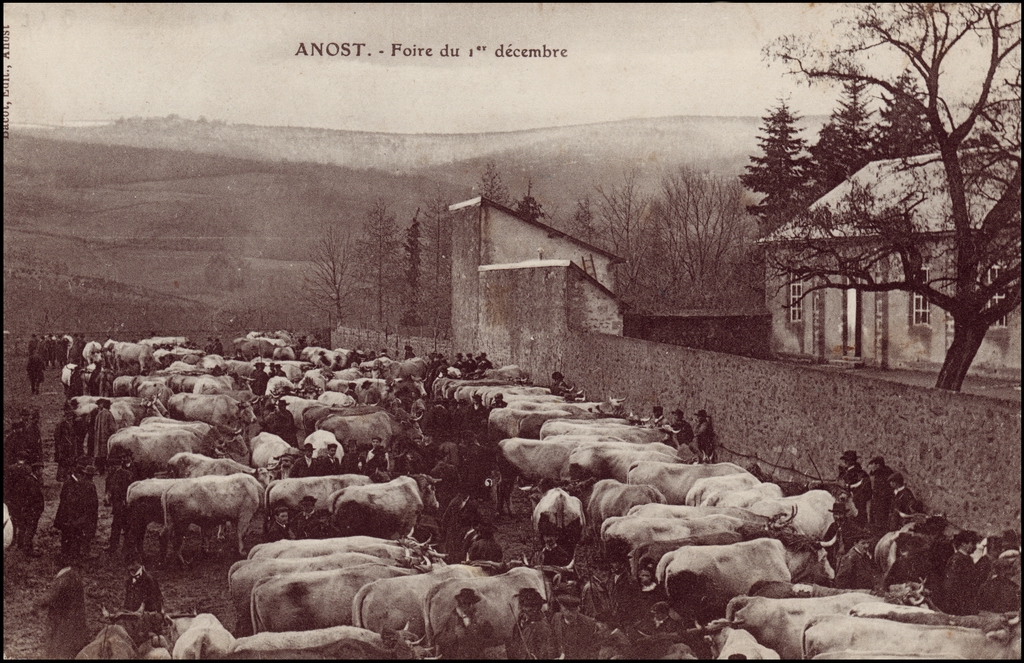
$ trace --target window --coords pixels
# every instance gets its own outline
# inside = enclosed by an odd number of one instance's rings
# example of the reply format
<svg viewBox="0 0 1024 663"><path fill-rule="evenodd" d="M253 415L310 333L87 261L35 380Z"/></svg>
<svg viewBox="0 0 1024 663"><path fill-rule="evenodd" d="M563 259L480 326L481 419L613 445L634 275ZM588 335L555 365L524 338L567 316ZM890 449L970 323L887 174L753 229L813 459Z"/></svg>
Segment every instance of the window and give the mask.
<svg viewBox="0 0 1024 663"><path fill-rule="evenodd" d="M803 310L803 282L798 281L789 284L789 322L801 322Z"/></svg>
<svg viewBox="0 0 1024 663"><path fill-rule="evenodd" d="M931 325L930 312L930 303L925 296L917 293L913 293L913 325ZM926 284L929 279L929 272L928 268L923 268L921 278Z"/></svg>
<svg viewBox="0 0 1024 663"><path fill-rule="evenodd" d="M987 275L987 284L992 284L992 282L998 278L1003 268L997 264L989 268ZM988 304L989 307L997 305L1006 297L1005 293L1002 293L993 295ZM1007 325L1007 316L1004 315L991 325L994 328L1005 328Z"/></svg>

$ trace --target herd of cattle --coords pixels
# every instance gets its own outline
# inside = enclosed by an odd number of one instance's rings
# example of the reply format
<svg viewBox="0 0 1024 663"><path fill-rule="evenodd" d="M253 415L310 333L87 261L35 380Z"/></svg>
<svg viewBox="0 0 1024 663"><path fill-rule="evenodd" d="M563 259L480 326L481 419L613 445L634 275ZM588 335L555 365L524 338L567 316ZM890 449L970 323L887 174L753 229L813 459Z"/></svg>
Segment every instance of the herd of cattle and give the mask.
<svg viewBox="0 0 1024 663"><path fill-rule="evenodd" d="M631 572L654 564L658 584L683 619L699 625L716 655L755 658L1020 657L1020 619L1003 619L987 630L923 607L895 605L865 590L849 591L827 589L834 574L828 549L835 543L835 514L854 508L849 496L837 489L814 489L792 494L733 463L695 464L687 451L666 444L663 431L635 425L618 402L568 402L535 385L515 366L489 371L481 380L464 380L417 360L393 361L384 357L354 365L350 351L291 347L282 339L251 334L235 344L250 360L233 360L181 347L183 339L160 339L138 344L108 342L88 349L113 355L117 371L111 410L120 429L108 441L108 456L128 449L143 477L128 491L129 547L140 554L147 526L161 523L161 543L178 555L190 524L202 528L203 546L216 525L233 524L242 560L230 567L227 587L236 616L232 634L210 614L175 626L174 658L330 656L336 658L387 658L435 653L435 628L457 609L456 596L469 587L481 598L476 617L493 625L493 647L503 646L517 636L516 594L531 587L550 600L554 582L580 569L543 569L512 563L468 564L411 537L422 514L439 511L435 477L419 474L379 483L364 475L281 478L297 450L278 436L259 430L257 413L267 395L285 400L302 442L321 448L337 442L339 459L348 447L369 448L375 436L387 445L398 436L422 443L421 416L433 402L461 401L491 406L499 394L505 402L485 415L497 465L488 479L498 511L509 510L515 484L544 486L532 514L535 534L554 532L571 551L582 540L592 540L605 558L625 560ZM258 516L283 505L296 511L305 496L313 496L344 537L263 542L246 551L243 538ZM416 393L390 407L355 403L345 391L349 382L366 380L385 395L403 385ZM287 378L258 395L247 390L260 357L274 357ZM893 564L899 532L880 540L874 556L883 573ZM591 605L605 600L599 581L577 574ZM71 399L76 416L86 416L96 407L95 396ZM752 597L754 587L774 586L785 598ZM158 370L157 351L177 358Z"/></svg>

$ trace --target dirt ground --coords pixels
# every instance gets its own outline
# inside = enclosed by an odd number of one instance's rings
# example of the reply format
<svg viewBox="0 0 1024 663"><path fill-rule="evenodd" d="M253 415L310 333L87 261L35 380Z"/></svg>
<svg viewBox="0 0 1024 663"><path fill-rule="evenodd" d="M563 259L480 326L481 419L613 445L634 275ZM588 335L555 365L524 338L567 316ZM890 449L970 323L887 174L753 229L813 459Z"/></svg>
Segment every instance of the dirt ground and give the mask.
<svg viewBox="0 0 1024 663"><path fill-rule="evenodd" d="M27 357L6 355L4 363L4 385L3 398L5 419L15 416L21 407L32 405L40 408L44 455L44 491L46 506L36 534L36 548L43 556L31 558L12 547L4 553L4 658L42 658L42 642L45 613L34 608L59 570L59 536L52 526L61 486L56 480L56 465L53 461L53 429L61 417L63 389L59 382L59 369L47 369L40 396L31 396L25 368ZM228 538L216 543L209 556L202 556L199 549L199 531L195 529L184 541L185 568L147 564L147 568L160 583L167 613L205 612L214 613L230 630L236 621L227 590L227 571L238 558ZM102 626L102 608L113 610L121 607L129 568L119 554L104 551L110 530L111 514L109 507L103 507L104 476L95 476L95 481L101 497L99 524L96 538L90 551L97 558L86 561L83 568L89 630L94 635ZM516 494L513 499L514 516L495 517L496 540L502 545L506 559L519 558L532 552L534 544L529 515L529 505L524 496ZM156 525L151 525L145 548L146 559L155 561L158 553ZM253 528L246 538L247 547L259 542L258 528Z"/></svg>

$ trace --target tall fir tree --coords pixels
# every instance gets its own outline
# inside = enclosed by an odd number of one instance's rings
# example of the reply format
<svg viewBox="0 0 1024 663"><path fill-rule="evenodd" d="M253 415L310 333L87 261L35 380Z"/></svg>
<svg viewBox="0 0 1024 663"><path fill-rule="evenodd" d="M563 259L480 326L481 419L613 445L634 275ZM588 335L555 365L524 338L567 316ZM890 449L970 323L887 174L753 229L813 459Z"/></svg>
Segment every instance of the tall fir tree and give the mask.
<svg viewBox="0 0 1024 663"><path fill-rule="evenodd" d="M517 202L515 210L520 216L531 221L539 221L547 216L539 202L532 195L532 181L528 181L528 192Z"/></svg>
<svg viewBox="0 0 1024 663"><path fill-rule="evenodd" d="M877 146L878 158L905 158L937 151L937 147L932 136L923 102L924 95L917 86L915 78L908 72L904 72L895 82L896 94L882 93L883 106L880 110L875 140Z"/></svg>
<svg viewBox="0 0 1024 663"><path fill-rule="evenodd" d="M384 199L376 199L365 216L359 247L363 281L376 308L376 323L382 327L394 321L390 314L394 308L400 264L401 239L395 216Z"/></svg>
<svg viewBox="0 0 1024 663"><path fill-rule="evenodd" d="M831 115L829 122L820 129L818 142L808 149L813 163L810 170L812 185L811 199L816 199L831 190L876 157L872 137L871 113L867 106L867 83L860 81L851 81L844 84L839 106Z"/></svg>
<svg viewBox="0 0 1024 663"><path fill-rule="evenodd" d="M805 153L807 141L798 135L802 130L795 125L800 118L792 113L784 100L780 100L779 105L763 118L758 141L763 156L750 156L751 164L746 166L746 173L739 177L746 189L766 195L758 204L748 206L748 211L757 216L761 234L766 235L786 221L806 202L808 194L808 170L811 162Z"/></svg>
<svg viewBox="0 0 1024 663"><path fill-rule="evenodd" d="M418 207L414 218L406 232L405 242L403 246L406 258L405 299L405 308L400 322L406 326L417 326L421 324L419 313L420 296L421 248L421 228L419 218L419 209Z"/></svg>
<svg viewBox="0 0 1024 663"><path fill-rule="evenodd" d="M482 196L500 204L505 205L509 204L509 193L507 188L502 179L495 162L490 161L485 165L485 170L478 183L478 187Z"/></svg>

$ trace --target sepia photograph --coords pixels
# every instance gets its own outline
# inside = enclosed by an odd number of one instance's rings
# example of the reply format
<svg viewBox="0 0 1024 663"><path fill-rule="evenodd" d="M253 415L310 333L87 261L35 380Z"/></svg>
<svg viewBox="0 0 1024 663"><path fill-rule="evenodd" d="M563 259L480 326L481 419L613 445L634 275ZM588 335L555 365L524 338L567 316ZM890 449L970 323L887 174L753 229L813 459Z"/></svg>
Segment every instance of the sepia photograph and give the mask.
<svg viewBox="0 0 1024 663"><path fill-rule="evenodd" d="M3 41L4 659L1021 659L1021 6L1017 4L4 4Z"/></svg>

